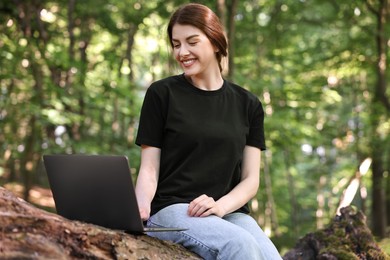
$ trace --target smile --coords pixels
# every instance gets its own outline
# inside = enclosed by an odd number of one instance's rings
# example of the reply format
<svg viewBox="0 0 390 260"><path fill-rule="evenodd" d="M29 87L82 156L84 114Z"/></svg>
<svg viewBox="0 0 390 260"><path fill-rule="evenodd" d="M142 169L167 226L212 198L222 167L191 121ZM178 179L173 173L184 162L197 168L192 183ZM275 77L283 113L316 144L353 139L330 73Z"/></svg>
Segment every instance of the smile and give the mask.
<svg viewBox="0 0 390 260"><path fill-rule="evenodd" d="M183 60L182 62L184 66L191 66L194 62L195 64L196 59L191 59L187 60Z"/></svg>

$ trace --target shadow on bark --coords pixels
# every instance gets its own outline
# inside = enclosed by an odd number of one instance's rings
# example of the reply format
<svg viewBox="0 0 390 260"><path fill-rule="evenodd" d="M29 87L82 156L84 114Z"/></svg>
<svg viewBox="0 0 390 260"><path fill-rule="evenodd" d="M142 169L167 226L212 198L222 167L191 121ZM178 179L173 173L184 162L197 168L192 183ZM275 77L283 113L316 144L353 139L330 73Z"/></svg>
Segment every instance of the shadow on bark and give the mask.
<svg viewBox="0 0 390 260"><path fill-rule="evenodd" d="M37 208L16 196L11 192L0 186L0 258L3 259L145 259L200 259L199 257L178 245L160 240L144 235L133 235L118 231L108 229L98 226L77 221L71 221L60 216Z"/></svg>

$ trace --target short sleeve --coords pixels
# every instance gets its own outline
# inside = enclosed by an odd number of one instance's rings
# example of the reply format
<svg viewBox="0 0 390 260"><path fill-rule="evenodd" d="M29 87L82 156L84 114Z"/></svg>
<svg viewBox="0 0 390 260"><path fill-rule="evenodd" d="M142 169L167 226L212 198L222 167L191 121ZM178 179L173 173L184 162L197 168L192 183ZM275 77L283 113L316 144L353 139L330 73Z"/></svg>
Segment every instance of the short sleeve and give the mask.
<svg viewBox="0 0 390 260"><path fill-rule="evenodd" d="M264 111L261 102L256 98L255 102L253 102L253 104L250 109L249 114L249 120L250 126L249 133L248 135L246 144L252 146L260 148L262 150L266 150L265 140L264 129Z"/></svg>
<svg viewBox="0 0 390 260"><path fill-rule="evenodd" d="M141 110L140 117L139 125L136 139L135 143L140 146L145 145L161 148L162 144L163 134L165 122L164 109L164 101L163 97L159 94L157 86L152 85L148 89L145 96Z"/></svg>

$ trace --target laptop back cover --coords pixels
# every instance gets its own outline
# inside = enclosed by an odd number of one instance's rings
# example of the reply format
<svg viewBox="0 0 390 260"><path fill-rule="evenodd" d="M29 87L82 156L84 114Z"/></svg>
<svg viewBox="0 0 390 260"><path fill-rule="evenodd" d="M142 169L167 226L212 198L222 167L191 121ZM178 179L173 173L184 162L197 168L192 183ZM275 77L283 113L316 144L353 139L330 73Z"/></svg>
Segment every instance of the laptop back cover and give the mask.
<svg viewBox="0 0 390 260"><path fill-rule="evenodd" d="M132 232L142 232L143 228L138 209L134 188L130 174L129 163L125 156L82 155L44 155L43 159L55 202L57 213L69 219L82 221L114 229L124 230Z"/></svg>

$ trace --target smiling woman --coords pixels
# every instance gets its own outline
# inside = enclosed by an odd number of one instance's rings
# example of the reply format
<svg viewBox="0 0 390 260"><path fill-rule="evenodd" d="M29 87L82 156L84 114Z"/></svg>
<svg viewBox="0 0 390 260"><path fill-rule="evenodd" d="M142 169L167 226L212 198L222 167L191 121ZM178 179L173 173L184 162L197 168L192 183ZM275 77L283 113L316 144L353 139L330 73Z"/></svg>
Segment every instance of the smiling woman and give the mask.
<svg viewBox="0 0 390 260"><path fill-rule="evenodd" d="M227 52L228 44L226 38L224 34L223 27L220 22L218 17L214 14L209 12L213 12L209 9L204 8L204 6L196 4L188 4L185 9L184 7L173 14L168 25L168 36L170 40L172 48L174 46L173 35L173 27L176 25L190 25L195 28L202 32L210 41L213 46L219 51L216 52L216 56L219 66L221 72L223 70L221 63L222 58L228 56L228 50Z"/></svg>
<svg viewBox="0 0 390 260"><path fill-rule="evenodd" d="M220 72L218 60L216 59L217 53L220 51L215 47L212 44L205 34L197 28L189 25L182 25L178 24L173 27L173 36L172 40L175 58L181 66L188 80L197 87L206 90L216 90L222 86L223 82ZM203 81L209 78L212 82Z"/></svg>
<svg viewBox="0 0 390 260"><path fill-rule="evenodd" d="M154 233L149 235L181 244L206 259L281 259L276 247L249 214L248 201L255 196L259 186L260 157L261 150L265 150L264 127L264 113L262 105L256 96L237 85L225 80L222 76L221 59L227 56L227 42L218 18L208 7L198 4L187 4L178 9L172 16L168 26L168 34L174 57L181 67L184 73L156 81L148 89L144 99L136 142L141 148L141 164L136 187L137 200L141 216L150 227L171 227L175 226L186 228L187 231Z"/></svg>

